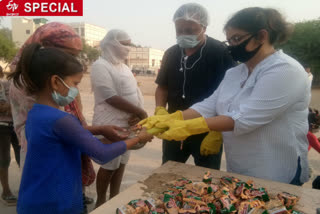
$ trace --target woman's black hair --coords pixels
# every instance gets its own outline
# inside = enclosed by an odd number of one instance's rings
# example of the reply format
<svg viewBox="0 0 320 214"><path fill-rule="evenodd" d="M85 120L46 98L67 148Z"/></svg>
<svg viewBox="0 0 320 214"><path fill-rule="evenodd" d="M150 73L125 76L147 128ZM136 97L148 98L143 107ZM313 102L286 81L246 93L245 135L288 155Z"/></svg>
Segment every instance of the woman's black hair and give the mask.
<svg viewBox="0 0 320 214"><path fill-rule="evenodd" d="M13 83L18 87L27 89L26 90L29 94L33 94L45 88L51 76L56 75L61 76L59 77L64 78L67 76L73 75L83 71L82 65L80 63L76 58L69 54L63 51L56 48L43 48L40 44L34 43L24 48L22 54L15 71L9 75L9 78L13 79Z"/></svg>
<svg viewBox="0 0 320 214"><path fill-rule="evenodd" d="M250 7L251 8L246 8L239 11L229 19L225 25L224 30L230 27L238 29L243 30L252 34L255 34L264 29L268 31L269 35L269 40L270 44L281 43L287 41L293 30L293 25L287 22L279 12L275 9L270 8Z"/></svg>

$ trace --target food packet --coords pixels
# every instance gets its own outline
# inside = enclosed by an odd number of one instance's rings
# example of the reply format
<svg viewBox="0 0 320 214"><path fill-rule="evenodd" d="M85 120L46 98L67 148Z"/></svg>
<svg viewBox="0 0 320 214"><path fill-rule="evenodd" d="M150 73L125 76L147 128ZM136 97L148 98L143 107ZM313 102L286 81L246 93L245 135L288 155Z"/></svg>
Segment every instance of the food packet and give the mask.
<svg viewBox="0 0 320 214"><path fill-rule="evenodd" d="M281 192L283 193L279 193L277 196L282 202L285 207L290 211L292 211L293 208L297 203L299 201L299 197L297 197L297 196L286 192Z"/></svg>
<svg viewBox="0 0 320 214"><path fill-rule="evenodd" d="M187 184L191 184L193 182L191 180L184 178L180 179L176 180L176 181L174 185L176 187L183 187Z"/></svg>
<svg viewBox="0 0 320 214"><path fill-rule="evenodd" d="M250 197L253 198L257 198L257 197L261 199L266 202L270 200L269 196L265 188L261 188L255 189L252 188L250 191Z"/></svg>
<svg viewBox="0 0 320 214"><path fill-rule="evenodd" d="M170 214L178 214L179 212L179 208L176 203L176 201L172 198L171 197L168 201L164 202L164 204L166 211Z"/></svg>
<svg viewBox="0 0 320 214"><path fill-rule="evenodd" d="M251 208L250 207L250 203L245 201L246 202L241 202L238 208L238 214L248 214Z"/></svg>
<svg viewBox="0 0 320 214"><path fill-rule="evenodd" d="M211 184L212 182L213 177L211 173L209 172L211 171L207 171L204 175L203 178L203 182L207 184Z"/></svg>
<svg viewBox="0 0 320 214"><path fill-rule="evenodd" d="M220 183L225 186L233 190L234 189L235 189L237 185L236 185L239 181L240 183L240 180L236 178L232 177L225 176L221 178L220 179Z"/></svg>
<svg viewBox="0 0 320 214"><path fill-rule="evenodd" d="M226 195L223 196L219 198L221 199L219 199L220 201L223 206L221 210L221 214L223 211L224 213L228 213L236 211L235 207L231 202L230 198Z"/></svg>
<svg viewBox="0 0 320 214"><path fill-rule="evenodd" d="M135 210L132 206L128 205L124 205L124 206L119 207L121 208L117 208L116 213L117 214L135 214Z"/></svg>

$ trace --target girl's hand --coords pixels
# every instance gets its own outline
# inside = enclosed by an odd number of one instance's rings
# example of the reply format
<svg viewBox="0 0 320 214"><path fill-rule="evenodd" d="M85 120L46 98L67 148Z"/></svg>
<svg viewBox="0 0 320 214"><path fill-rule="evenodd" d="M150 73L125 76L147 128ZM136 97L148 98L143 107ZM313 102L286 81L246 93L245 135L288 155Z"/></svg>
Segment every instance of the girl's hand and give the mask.
<svg viewBox="0 0 320 214"><path fill-rule="evenodd" d="M115 142L120 141L126 139L129 135L129 131L120 127L116 126L108 125L104 125L106 126L101 126L100 129L99 134L102 135L106 138L112 142Z"/></svg>
<svg viewBox="0 0 320 214"><path fill-rule="evenodd" d="M144 128L138 133L137 137L139 138L139 142L144 143L151 142L152 138L153 140L153 135L152 135L148 133L146 128Z"/></svg>

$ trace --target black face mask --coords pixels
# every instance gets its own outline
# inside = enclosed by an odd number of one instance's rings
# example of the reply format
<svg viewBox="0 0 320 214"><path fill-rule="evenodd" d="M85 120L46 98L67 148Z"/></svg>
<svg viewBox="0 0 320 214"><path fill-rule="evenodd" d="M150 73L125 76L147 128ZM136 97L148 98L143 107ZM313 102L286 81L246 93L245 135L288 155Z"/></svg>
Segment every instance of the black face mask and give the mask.
<svg viewBox="0 0 320 214"><path fill-rule="evenodd" d="M238 45L234 46L229 46L227 47L232 57L235 61L238 61L243 63L248 61L253 57L254 57L257 52L258 52L262 45L262 44L257 47L257 48L252 51L248 51L247 52L246 47L249 42L254 36L253 34L252 36Z"/></svg>

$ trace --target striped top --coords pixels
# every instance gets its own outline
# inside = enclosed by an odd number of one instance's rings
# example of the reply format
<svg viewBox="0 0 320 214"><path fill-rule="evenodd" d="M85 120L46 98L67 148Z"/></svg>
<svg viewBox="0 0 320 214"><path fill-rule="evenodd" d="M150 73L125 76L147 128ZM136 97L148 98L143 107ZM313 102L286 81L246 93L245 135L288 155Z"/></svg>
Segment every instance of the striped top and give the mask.
<svg viewBox="0 0 320 214"><path fill-rule="evenodd" d="M227 132L223 132L223 136L226 155L227 167L228 171L242 174L281 182L290 183L294 177L296 173L298 165L298 159L300 156L302 170L300 181L305 183L308 179L308 162L307 158L308 146L308 141L306 136L308 131L308 107L310 100L310 85L307 74L303 68L296 60L285 54L280 50L269 56L259 63L249 76L247 67L244 63L228 70L218 89L207 99L190 107L206 118L218 115L224 115L232 117L235 123L233 131Z"/></svg>

